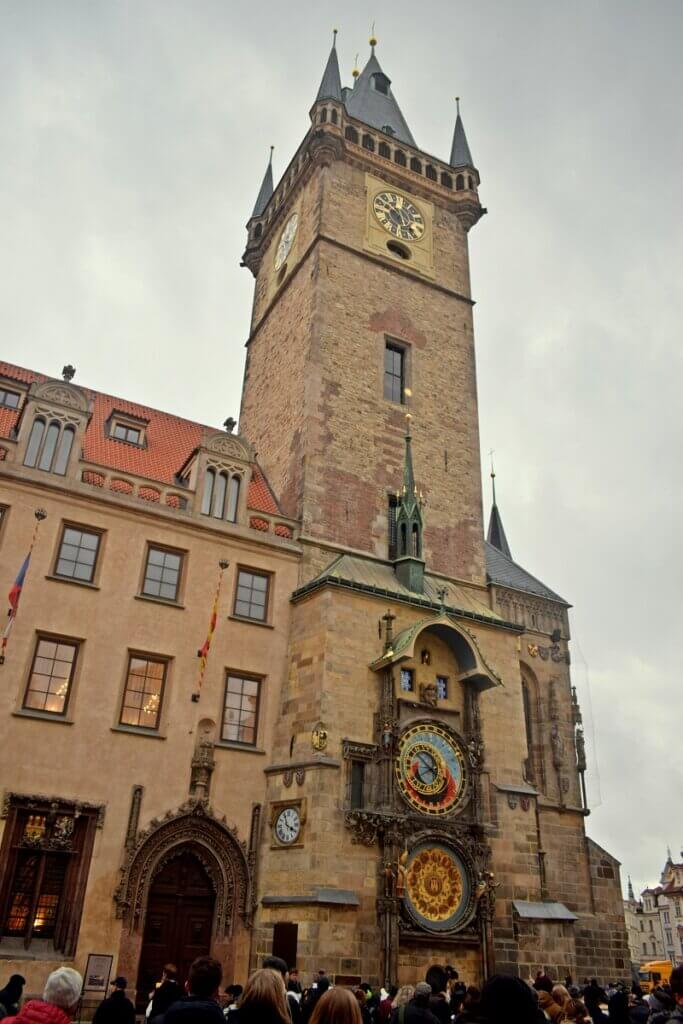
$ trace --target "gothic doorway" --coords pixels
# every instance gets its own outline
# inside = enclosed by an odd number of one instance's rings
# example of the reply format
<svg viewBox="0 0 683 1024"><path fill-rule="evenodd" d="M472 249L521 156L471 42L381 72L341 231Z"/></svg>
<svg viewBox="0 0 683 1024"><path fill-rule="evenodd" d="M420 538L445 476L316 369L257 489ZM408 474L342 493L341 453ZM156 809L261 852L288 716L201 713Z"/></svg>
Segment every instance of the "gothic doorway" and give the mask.
<svg viewBox="0 0 683 1024"><path fill-rule="evenodd" d="M157 875L150 887L137 983L137 1012L144 1012L149 994L160 977L163 966L169 962L175 963L178 968L181 985L186 981L190 964L195 958L210 953L215 901L215 893L210 879L202 864L188 849L170 860Z"/></svg>

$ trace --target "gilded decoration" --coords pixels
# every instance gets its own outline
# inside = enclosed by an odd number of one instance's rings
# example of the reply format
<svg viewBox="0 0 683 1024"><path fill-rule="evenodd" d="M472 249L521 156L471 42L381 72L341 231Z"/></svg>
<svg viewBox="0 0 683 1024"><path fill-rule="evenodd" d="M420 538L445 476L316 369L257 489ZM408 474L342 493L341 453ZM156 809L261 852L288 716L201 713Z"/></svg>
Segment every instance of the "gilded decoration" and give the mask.
<svg viewBox="0 0 683 1024"><path fill-rule="evenodd" d="M463 862L454 850L444 844L427 841L416 848L408 856L405 871L405 888L404 903L411 917L425 929L437 931L449 931L454 929L463 918L469 904L470 890L467 871Z"/></svg>
<svg viewBox="0 0 683 1024"><path fill-rule="evenodd" d="M395 768L398 786L403 797L410 806L421 813L433 816L443 816L451 813L462 803L466 790L465 756L460 744L446 728L436 723L423 723L406 730L400 738Z"/></svg>

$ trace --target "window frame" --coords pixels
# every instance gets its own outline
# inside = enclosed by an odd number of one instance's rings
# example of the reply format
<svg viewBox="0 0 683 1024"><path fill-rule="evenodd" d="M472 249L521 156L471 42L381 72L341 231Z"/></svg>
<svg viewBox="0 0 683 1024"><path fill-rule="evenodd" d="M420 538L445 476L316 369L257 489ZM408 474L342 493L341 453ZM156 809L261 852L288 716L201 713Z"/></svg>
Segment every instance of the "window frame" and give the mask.
<svg viewBox="0 0 683 1024"><path fill-rule="evenodd" d="M416 676L415 669L411 667L403 667L399 669L399 690L401 694L415 694L415 686ZM405 672L410 674L410 682L411 684L409 688L403 688L403 673Z"/></svg>
<svg viewBox="0 0 683 1024"><path fill-rule="evenodd" d="M412 355L410 343L389 335L384 335L381 353L381 383L383 400L396 406L407 407L411 405L412 387ZM386 393L387 371L387 354L390 350L401 355L401 372L400 397L398 401ZM396 375L392 374L394 380Z"/></svg>
<svg viewBox="0 0 683 1024"><path fill-rule="evenodd" d="M184 588L185 566L187 551L152 541L147 541L146 544L139 587L138 597L146 600L157 601L166 605L175 606L181 605L181 588ZM145 591L150 554L153 550L165 554L179 556L180 562L175 597L170 598L157 594L150 594ZM159 585L164 581L158 580ZM166 567L162 565L162 571Z"/></svg>
<svg viewBox="0 0 683 1024"><path fill-rule="evenodd" d="M12 411L19 412L22 406L22 398L25 393L17 388L13 388L2 383L0 383L0 408L6 408ZM17 405L12 405L3 400L5 395L17 396Z"/></svg>
<svg viewBox="0 0 683 1024"><path fill-rule="evenodd" d="M76 437L76 424L69 422L65 422L55 416L40 413L35 415L30 428L23 454L22 463L26 468L59 476L66 476ZM48 443L48 439L54 437L54 442L49 457L48 463L44 464ZM34 435L39 424L41 428L40 435L34 444ZM33 458L29 461L29 451L34 446ZM67 435L70 439L67 447L66 442ZM54 427L57 432L55 437L53 432Z"/></svg>
<svg viewBox="0 0 683 1024"><path fill-rule="evenodd" d="M102 542L104 531L98 528L70 521L64 519L55 556L52 573L53 578L66 582L87 586L96 586L96 579L98 575ZM66 529L75 530L95 536L97 540L91 578L86 580L73 576L64 575L58 571L59 564L61 557L61 551L65 541Z"/></svg>
<svg viewBox="0 0 683 1024"><path fill-rule="evenodd" d="M234 590L232 606L232 618L244 622L260 625L271 625L272 592L274 581L274 573L266 570L243 564L238 564L236 568ZM264 618L259 618L245 615L237 611L238 597L241 573L248 573L254 576L266 578L266 596L264 608Z"/></svg>
<svg viewBox="0 0 683 1024"><path fill-rule="evenodd" d="M220 731L218 741L219 745L238 746L247 750L256 750L258 746L262 699L262 691L266 676L238 669L226 668L224 674L224 680L221 710ZM228 693L228 685L230 678L238 679L242 682L248 681L257 683L256 704L254 715L253 741L225 738L224 733L226 726L225 714L227 709L226 701ZM239 711L241 712L245 709L240 705ZM242 727L241 723L237 726L238 730ZM244 696L243 691L240 696Z"/></svg>
<svg viewBox="0 0 683 1024"><path fill-rule="evenodd" d="M38 715L48 720L66 720L71 703L76 673L82 641L74 638L37 631L29 670L23 690L21 705L21 712L31 715ZM75 652L71 665L63 709L59 711L51 711L44 708L32 707L26 703L38 653L39 646L42 641L74 647Z"/></svg>
<svg viewBox="0 0 683 1024"><path fill-rule="evenodd" d="M155 736L160 734L169 674L172 657L130 648L127 652L127 657L122 690L116 725L117 729L136 732ZM126 705L126 698L131 671L131 665L133 658L164 665L155 726L147 726L139 724L133 724L123 721L123 716ZM142 704L138 711L138 717L142 710Z"/></svg>

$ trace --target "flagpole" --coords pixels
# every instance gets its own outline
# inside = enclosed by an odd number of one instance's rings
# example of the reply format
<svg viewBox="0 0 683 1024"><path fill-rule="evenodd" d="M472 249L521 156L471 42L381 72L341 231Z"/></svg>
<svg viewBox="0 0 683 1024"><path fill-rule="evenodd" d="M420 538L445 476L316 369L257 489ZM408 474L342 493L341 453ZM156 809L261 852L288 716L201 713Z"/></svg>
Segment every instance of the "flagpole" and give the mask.
<svg viewBox="0 0 683 1024"><path fill-rule="evenodd" d="M34 516L36 520L28 553L20 569L19 574L15 582L15 587L21 576L21 583L18 592L14 595L14 586L10 592L9 600L11 606L8 611L8 621L2 635L2 642L0 648L0 666L5 664L5 654L13 624L17 614L19 601L28 571L32 552L35 544L40 523L48 516L44 509L39 508L34 511Z"/></svg>
<svg viewBox="0 0 683 1024"><path fill-rule="evenodd" d="M207 661L212 639L217 623L217 618L218 604L224 573L229 565L229 561L223 559L218 562L219 568L219 573L211 615L206 639L202 648L198 649L197 654L200 660L200 668L196 691L191 695L191 700L196 703L200 700L201 689Z"/></svg>

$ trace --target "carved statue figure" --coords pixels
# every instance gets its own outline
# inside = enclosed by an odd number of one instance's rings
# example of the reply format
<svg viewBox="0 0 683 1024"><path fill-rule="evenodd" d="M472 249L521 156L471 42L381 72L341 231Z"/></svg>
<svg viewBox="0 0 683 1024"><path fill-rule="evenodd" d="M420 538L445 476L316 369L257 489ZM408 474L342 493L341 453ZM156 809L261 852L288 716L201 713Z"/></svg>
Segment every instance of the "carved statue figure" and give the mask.
<svg viewBox="0 0 683 1024"><path fill-rule="evenodd" d="M559 770L562 766L564 761L564 753L565 751L564 742L561 736L558 724L555 722L552 727L551 734L552 759L554 767Z"/></svg>
<svg viewBox="0 0 683 1024"><path fill-rule="evenodd" d="M438 690L435 682L429 682L420 684L420 698L421 702L431 707L436 707L438 699Z"/></svg>
<svg viewBox="0 0 683 1024"><path fill-rule="evenodd" d="M400 898L404 898L406 887L407 869L408 851L405 849L399 858L397 866L396 887L396 896Z"/></svg>
<svg viewBox="0 0 683 1024"><path fill-rule="evenodd" d="M587 766L585 740L584 734L582 728L577 728L575 735L577 762L577 767L580 772L584 772Z"/></svg>
<svg viewBox="0 0 683 1024"><path fill-rule="evenodd" d="M397 870L391 863L385 862L383 870L384 880L384 895L391 898L397 895Z"/></svg>

